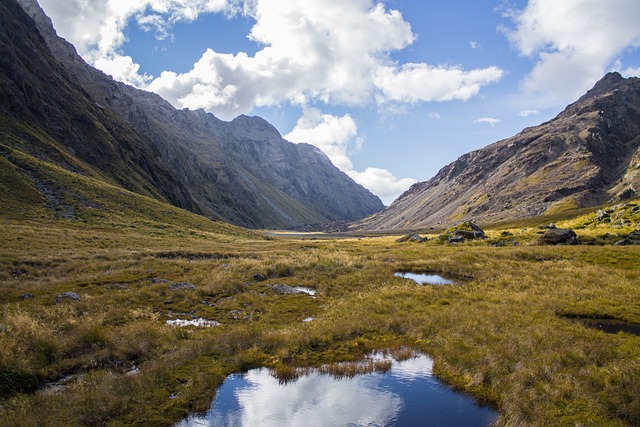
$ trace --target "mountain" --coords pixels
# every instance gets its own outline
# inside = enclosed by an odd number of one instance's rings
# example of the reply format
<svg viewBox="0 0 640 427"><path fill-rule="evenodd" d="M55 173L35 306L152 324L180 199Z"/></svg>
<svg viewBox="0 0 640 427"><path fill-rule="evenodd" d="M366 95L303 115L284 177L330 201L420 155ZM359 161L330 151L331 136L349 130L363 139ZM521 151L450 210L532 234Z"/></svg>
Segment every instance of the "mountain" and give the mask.
<svg viewBox="0 0 640 427"><path fill-rule="evenodd" d="M0 117L3 135L0 148L4 162L12 163L16 152L25 153L71 172L86 175L212 218L251 228L289 228L304 224L343 220L355 220L379 211L384 207L379 199L336 168L320 150L308 144L294 144L284 140L276 129L260 117L241 116L228 123L202 111L177 110L159 96L119 83L85 63L72 45L57 36L50 20L34 0L19 0L20 6L13 0L2 1L0 37ZM23 178L30 180L36 187L44 181L32 173L23 172ZM38 137L26 135L25 127Z"/></svg>
<svg viewBox="0 0 640 427"><path fill-rule="evenodd" d="M577 101L569 106L555 118L538 126L526 129L517 135L464 155L442 169L431 179L414 185L383 211L358 223L357 227L371 230L437 227L446 227L462 221L492 222L528 217L557 212L570 208L595 206L610 200L621 200L637 196L640 190L640 78L625 79L617 73L609 73Z"/></svg>

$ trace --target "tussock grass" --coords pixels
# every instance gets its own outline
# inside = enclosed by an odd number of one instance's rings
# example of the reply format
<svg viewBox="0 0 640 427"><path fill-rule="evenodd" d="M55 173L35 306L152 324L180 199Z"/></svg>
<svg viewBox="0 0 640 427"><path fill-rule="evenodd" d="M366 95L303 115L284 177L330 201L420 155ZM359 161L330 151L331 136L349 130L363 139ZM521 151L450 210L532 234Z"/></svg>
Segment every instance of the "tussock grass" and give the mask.
<svg viewBox="0 0 640 427"><path fill-rule="evenodd" d="M514 224L487 230L488 241L451 246L435 239L419 245L394 243L396 236L338 240L264 239L260 234L229 227L203 229L191 223L115 219L109 226L91 222L45 219L18 220L9 218L0 222L0 377L0 425L172 425L192 411L207 410L216 389L228 374L263 366L272 368L285 381L312 367L347 376L384 365L351 363L376 350L396 348L394 357L411 357L414 348L433 356L435 373L447 382L500 410L499 425L640 425L640 337L624 333L606 334L571 321L567 316L609 318L640 324L640 293L639 276L640 248L605 245L544 247L536 244L538 228ZM456 286L420 286L392 274L397 271L438 273L456 279ZM203 329L166 327L167 319L200 317L221 322L219 327ZM277 283L316 289L317 295L277 295L270 286ZM578 230L580 237L626 231L597 224ZM159 280L193 283L197 289L173 290ZM54 302L57 294L76 291L82 299ZM502 239L519 243L492 248L489 242ZM253 280L254 274L263 274L266 281ZM586 219L574 218L567 223L584 223Z"/></svg>

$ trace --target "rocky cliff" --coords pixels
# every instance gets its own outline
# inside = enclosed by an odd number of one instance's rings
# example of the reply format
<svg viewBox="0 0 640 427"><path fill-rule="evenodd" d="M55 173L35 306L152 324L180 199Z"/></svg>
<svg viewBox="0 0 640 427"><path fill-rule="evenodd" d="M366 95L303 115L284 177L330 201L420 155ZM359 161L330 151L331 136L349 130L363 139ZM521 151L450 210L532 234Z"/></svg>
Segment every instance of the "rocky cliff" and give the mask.
<svg viewBox="0 0 640 427"><path fill-rule="evenodd" d="M87 163L103 178L129 189L168 201L177 206L214 218L249 227L281 228L338 220L354 220L381 210L383 206L379 199L333 166L325 155L312 146L285 141L275 128L261 118L242 116L228 123L202 111L177 110L159 96L119 83L85 63L77 54L74 47L57 36L49 19L34 0L18 0L33 22L18 11L13 0L4 2L2 50L10 54L2 56L2 96L0 110L8 123L14 121L35 125L70 154ZM43 147L21 140L20 144L32 151L46 152Z"/></svg>
<svg viewBox="0 0 640 427"><path fill-rule="evenodd" d="M640 191L640 78L625 79L617 73L609 73L595 87L552 120L535 127L525 129L515 136L464 155L442 169L432 179L414 185L385 210L359 223L359 227L369 229L393 229L449 226L460 221L492 222L541 215L569 208L594 206L609 200L621 200L636 196Z"/></svg>

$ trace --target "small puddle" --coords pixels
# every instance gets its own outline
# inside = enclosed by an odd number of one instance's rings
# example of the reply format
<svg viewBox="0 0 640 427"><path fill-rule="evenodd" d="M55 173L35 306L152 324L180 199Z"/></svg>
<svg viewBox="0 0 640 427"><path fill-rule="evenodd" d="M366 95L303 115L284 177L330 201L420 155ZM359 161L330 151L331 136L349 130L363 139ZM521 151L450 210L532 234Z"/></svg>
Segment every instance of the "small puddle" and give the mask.
<svg viewBox="0 0 640 427"><path fill-rule="evenodd" d="M421 285L429 284L430 285L442 285L455 284L454 280L450 280L436 274L419 274L407 272L395 272L394 276L412 280L417 283Z"/></svg>
<svg viewBox="0 0 640 427"><path fill-rule="evenodd" d="M212 320L208 320L201 318L189 320L183 319L167 320L165 323L170 326L181 327L193 326L201 328L206 328L216 326L220 326L221 323Z"/></svg>
<svg viewBox="0 0 640 427"><path fill-rule="evenodd" d="M179 423L177 427L214 426L387 426L393 425L412 426L487 426L496 421L498 414L490 408L480 406L469 396L457 393L433 377L433 361L424 354L401 362L375 354L373 360L390 360L391 366L387 371L351 376L344 375L336 377L315 370L290 381L284 382L277 380L267 368L250 370L246 373L229 376L219 390L210 410L202 415L193 415Z"/></svg>

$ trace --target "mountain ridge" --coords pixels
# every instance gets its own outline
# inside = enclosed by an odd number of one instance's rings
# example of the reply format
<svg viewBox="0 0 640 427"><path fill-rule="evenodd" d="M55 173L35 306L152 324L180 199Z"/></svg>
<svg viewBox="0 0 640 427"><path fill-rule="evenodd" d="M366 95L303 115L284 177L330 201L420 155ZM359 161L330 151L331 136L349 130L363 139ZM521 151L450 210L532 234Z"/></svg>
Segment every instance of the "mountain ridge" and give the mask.
<svg viewBox="0 0 640 427"><path fill-rule="evenodd" d="M325 155L305 144L293 144L283 139L278 131L261 118L242 116L231 122L225 122L206 112L176 109L158 95L137 89L115 81L80 58L72 45L57 36L51 23L35 0L20 0L19 3L35 22L38 30L54 59L48 59L49 74L60 74L78 90L67 94L65 84L42 89L51 98L84 98L83 109L100 113L95 120L99 128L110 128L117 122L125 135L136 135L137 143L127 144L135 148L126 166L114 155L111 162L101 162L98 153L103 144L92 145L82 132L83 142L68 143L68 135L57 135L48 122L40 122L41 128L62 142L66 149L99 169L104 177L129 189L146 188L146 194L166 201L199 214L251 228L284 228L335 220L355 220L380 210L384 207L379 199L336 168ZM13 110L13 119L30 121L38 119ZM118 146L120 135L109 143L118 151L127 148ZM12 38L8 33L4 44L11 50ZM144 176L135 176L136 169L145 170ZM20 93L20 85L13 85L12 91ZM31 76L36 85L40 83L36 76ZM162 180L154 179L154 174L162 175ZM146 150L152 152L148 162ZM122 176L114 180L115 171ZM18 32L34 31L31 27ZM45 112L40 110L39 117L45 117ZM39 52L40 56L47 57L46 52Z"/></svg>
<svg viewBox="0 0 640 427"><path fill-rule="evenodd" d="M383 211L357 223L354 227L372 230L435 227L447 227L462 221L494 222L536 216L571 207L585 207L596 206L610 200L621 200L635 196L640 189L640 78L625 79L617 73L609 73L581 98L568 106L553 119L538 126L527 128L516 135L463 155L442 169L431 179L415 184Z"/></svg>

